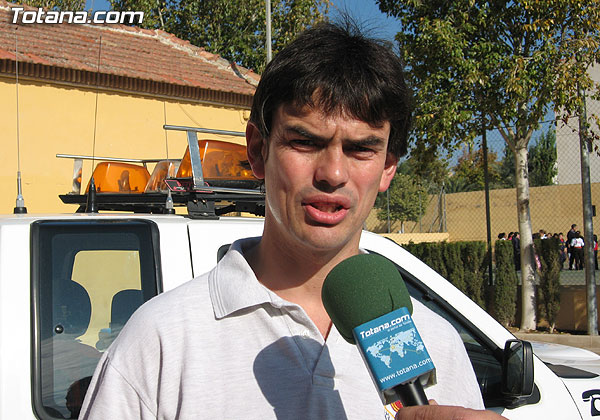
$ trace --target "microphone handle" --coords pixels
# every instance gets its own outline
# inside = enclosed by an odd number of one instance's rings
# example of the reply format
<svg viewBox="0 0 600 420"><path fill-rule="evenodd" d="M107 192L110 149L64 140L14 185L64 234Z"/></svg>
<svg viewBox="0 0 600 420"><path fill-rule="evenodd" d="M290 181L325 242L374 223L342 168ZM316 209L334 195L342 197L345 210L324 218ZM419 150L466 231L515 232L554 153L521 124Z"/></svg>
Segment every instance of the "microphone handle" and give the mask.
<svg viewBox="0 0 600 420"><path fill-rule="evenodd" d="M422 385L417 377L414 381L399 385L392 388L397 398L402 404L404 406L410 406L429 405L428 400L426 396Z"/></svg>

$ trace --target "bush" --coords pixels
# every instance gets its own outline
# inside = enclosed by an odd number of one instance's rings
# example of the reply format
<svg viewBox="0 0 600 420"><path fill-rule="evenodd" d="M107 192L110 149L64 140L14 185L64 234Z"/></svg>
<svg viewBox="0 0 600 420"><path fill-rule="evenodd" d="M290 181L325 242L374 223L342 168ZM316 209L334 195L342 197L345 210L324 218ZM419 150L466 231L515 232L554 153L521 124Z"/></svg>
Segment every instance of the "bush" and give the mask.
<svg viewBox="0 0 600 420"><path fill-rule="evenodd" d="M462 260L465 267L464 274L464 281L467 286L467 295L482 308L485 308L485 299L486 275L488 263L488 254L486 248L486 244L483 242L471 241L473 242L462 242L461 251L462 249Z"/></svg>
<svg viewBox="0 0 600 420"><path fill-rule="evenodd" d="M550 327L550 332L554 331L556 320L560 307L560 270L561 268L559 250L559 242L557 238L549 238L535 241L535 248L540 260L541 267L540 272L540 284L538 290L538 295L543 313Z"/></svg>
<svg viewBox="0 0 600 420"><path fill-rule="evenodd" d="M493 300L494 298L495 319L507 327L514 323L515 319L517 295L517 277L514 265L513 256L513 246L511 241L502 240L498 240L495 244L496 272L496 279Z"/></svg>
<svg viewBox="0 0 600 420"><path fill-rule="evenodd" d="M420 259L449 281L479 305L484 308L484 294L486 258L487 254L485 242L474 242L436 243L409 243L403 247Z"/></svg>
<svg viewBox="0 0 600 420"><path fill-rule="evenodd" d="M446 265L444 261L442 248L445 243L413 243L411 242L403 247L445 278L447 278L447 272Z"/></svg>
<svg viewBox="0 0 600 420"><path fill-rule="evenodd" d="M444 261L446 266L447 278L452 284L464 293L468 294L467 284L465 282L465 269L464 264L461 258L461 250L462 246L461 243L443 243L443 249Z"/></svg>

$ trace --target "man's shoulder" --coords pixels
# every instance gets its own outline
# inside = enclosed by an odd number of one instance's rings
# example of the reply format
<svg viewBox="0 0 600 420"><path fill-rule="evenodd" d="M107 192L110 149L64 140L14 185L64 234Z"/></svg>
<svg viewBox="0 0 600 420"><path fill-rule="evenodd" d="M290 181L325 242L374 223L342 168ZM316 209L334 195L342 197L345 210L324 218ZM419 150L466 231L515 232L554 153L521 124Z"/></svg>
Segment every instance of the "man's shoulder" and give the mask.
<svg viewBox="0 0 600 420"><path fill-rule="evenodd" d="M197 311L201 308L210 307L210 298L208 290L208 278L209 272L188 281L171 290L163 292L146 302L136 310L127 323L123 332L131 334L132 330L136 330L139 332L148 331L152 329L160 328L161 325L170 324L172 320L179 320L185 312Z"/></svg>
<svg viewBox="0 0 600 420"><path fill-rule="evenodd" d="M445 342L452 343L456 342L457 338L461 341L457 331L450 322L420 302L412 298L413 308L413 319L419 332L426 341L426 337L435 337L437 345L441 344Z"/></svg>

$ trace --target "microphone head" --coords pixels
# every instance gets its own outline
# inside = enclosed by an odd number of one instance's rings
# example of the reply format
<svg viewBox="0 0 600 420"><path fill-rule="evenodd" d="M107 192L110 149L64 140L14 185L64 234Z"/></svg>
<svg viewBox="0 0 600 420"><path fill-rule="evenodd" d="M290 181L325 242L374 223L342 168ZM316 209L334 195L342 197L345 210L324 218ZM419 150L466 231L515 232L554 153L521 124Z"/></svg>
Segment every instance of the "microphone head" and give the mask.
<svg viewBox="0 0 600 420"><path fill-rule="evenodd" d="M324 306L332 321L344 339L352 344L356 344L352 332L355 327L403 307L407 308L411 316L413 311L411 299L405 284L396 266L387 258L374 254L359 254L342 261L331 270L325 279L322 290L322 299Z"/></svg>

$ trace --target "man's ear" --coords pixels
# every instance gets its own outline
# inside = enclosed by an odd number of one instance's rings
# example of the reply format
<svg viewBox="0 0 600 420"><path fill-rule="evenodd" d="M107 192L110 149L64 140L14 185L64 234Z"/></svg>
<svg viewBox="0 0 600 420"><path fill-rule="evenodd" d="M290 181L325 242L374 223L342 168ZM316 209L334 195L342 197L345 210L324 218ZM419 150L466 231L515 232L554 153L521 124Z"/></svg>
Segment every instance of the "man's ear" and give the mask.
<svg viewBox="0 0 600 420"><path fill-rule="evenodd" d="M379 192L383 192L388 189L397 169L398 159L394 154L388 152L386 156L386 160L384 166L383 172L380 181Z"/></svg>
<svg viewBox="0 0 600 420"><path fill-rule="evenodd" d="M265 142L259 130L252 122L248 122L246 129L246 133L247 151L248 159L255 177L259 179L264 179L265 170L264 165L265 160L264 156Z"/></svg>

